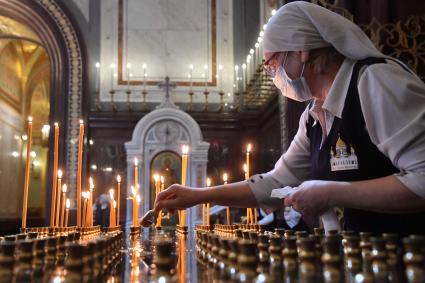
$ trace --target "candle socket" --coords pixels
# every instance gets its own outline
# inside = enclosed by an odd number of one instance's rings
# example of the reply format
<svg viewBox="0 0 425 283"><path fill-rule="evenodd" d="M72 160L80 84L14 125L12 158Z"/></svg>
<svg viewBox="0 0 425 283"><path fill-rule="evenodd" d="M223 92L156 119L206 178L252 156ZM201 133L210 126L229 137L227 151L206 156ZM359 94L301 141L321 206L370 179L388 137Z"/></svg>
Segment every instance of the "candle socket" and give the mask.
<svg viewBox="0 0 425 283"><path fill-rule="evenodd" d="M131 93L132 93L130 89L126 91L127 97L127 103L128 111L130 112L134 111L133 110L131 103Z"/></svg>
<svg viewBox="0 0 425 283"><path fill-rule="evenodd" d="M220 106L218 110L216 111L219 112L223 112L224 110L224 92L222 91L219 92L220 100Z"/></svg>
<svg viewBox="0 0 425 283"><path fill-rule="evenodd" d="M115 91L111 89L109 92L111 96L111 102L112 110L113 112L117 112L117 108L116 104L114 100L114 97Z"/></svg>
<svg viewBox="0 0 425 283"><path fill-rule="evenodd" d="M191 91L188 93L190 100L190 101L188 105L187 111L193 111L193 97L194 93L195 92Z"/></svg>
<svg viewBox="0 0 425 283"><path fill-rule="evenodd" d="M203 93L205 97L204 112L208 112L208 97L209 93L206 89Z"/></svg>

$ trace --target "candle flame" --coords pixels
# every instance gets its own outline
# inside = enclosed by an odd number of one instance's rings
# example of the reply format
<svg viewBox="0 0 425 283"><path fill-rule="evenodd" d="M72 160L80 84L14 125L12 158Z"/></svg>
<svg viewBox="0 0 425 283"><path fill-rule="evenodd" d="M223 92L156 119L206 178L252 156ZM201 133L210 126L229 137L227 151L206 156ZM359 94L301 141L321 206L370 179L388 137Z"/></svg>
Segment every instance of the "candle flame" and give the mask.
<svg viewBox="0 0 425 283"><path fill-rule="evenodd" d="M140 204L141 200L140 196L139 194L136 198L137 203Z"/></svg>
<svg viewBox="0 0 425 283"><path fill-rule="evenodd" d="M138 166L138 159L136 156L134 159L134 166Z"/></svg>
<svg viewBox="0 0 425 283"><path fill-rule="evenodd" d="M111 189L110 188L109 193L111 200L114 200L114 191L115 190Z"/></svg>
<svg viewBox="0 0 425 283"><path fill-rule="evenodd" d="M154 174L153 177L155 182L159 181L160 178L158 174Z"/></svg>
<svg viewBox="0 0 425 283"><path fill-rule="evenodd" d="M163 185L165 181L165 180L164 176L160 176L160 181Z"/></svg>
<svg viewBox="0 0 425 283"><path fill-rule="evenodd" d="M55 128L58 128L59 127L59 123L57 122L55 122L54 125Z"/></svg>
<svg viewBox="0 0 425 283"><path fill-rule="evenodd" d="M114 199L113 203L113 207L116 208L117 204L117 203Z"/></svg>
<svg viewBox="0 0 425 283"><path fill-rule="evenodd" d="M67 185L65 184L63 184L62 188L62 192L65 193L67 192Z"/></svg>
<svg viewBox="0 0 425 283"><path fill-rule="evenodd" d="M121 181L121 177L122 176L118 175L117 175L116 179L117 177L117 182L120 183Z"/></svg>
<svg viewBox="0 0 425 283"><path fill-rule="evenodd" d="M147 67L147 66L144 62L142 65L143 70L144 69L148 68Z"/></svg>
<svg viewBox="0 0 425 283"><path fill-rule="evenodd" d="M110 64L110 68L113 69L115 69L115 64Z"/></svg>
<svg viewBox="0 0 425 283"><path fill-rule="evenodd" d="M127 66L126 64L127 69L131 69L131 63L127 63Z"/></svg>
<svg viewBox="0 0 425 283"><path fill-rule="evenodd" d="M247 146L247 152L249 153L251 151L252 147L251 143L250 145L249 143Z"/></svg>
<svg viewBox="0 0 425 283"><path fill-rule="evenodd" d="M183 145L182 148L182 154L188 154L189 148L189 146L185 145Z"/></svg>
<svg viewBox="0 0 425 283"><path fill-rule="evenodd" d="M66 208L69 209L70 207L70 200L68 197L66 200Z"/></svg>
<svg viewBox="0 0 425 283"><path fill-rule="evenodd" d="M247 173L248 169L247 171L248 167L247 169L247 165L245 162L243 165L243 169L244 173Z"/></svg>
<svg viewBox="0 0 425 283"><path fill-rule="evenodd" d="M190 70L193 70L194 66L193 64L190 64L189 67Z"/></svg>
<svg viewBox="0 0 425 283"><path fill-rule="evenodd" d="M83 125L84 123L84 122L81 118L79 121L80 125Z"/></svg>
<svg viewBox="0 0 425 283"><path fill-rule="evenodd" d="M206 64L204 64L204 70L207 70L208 69L208 65Z"/></svg>
<svg viewBox="0 0 425 283"><path fill-rule="evenodd" d="M242 68L245 69L247 68L245 67L247 67L245 63L243 65L242 63Z"/></svg>
<svg viewBox="0 0 425 283"><path fill-rule="evenodd" d="M131 186L132 195L135 196L136 196L136 191L134 186Z"/></svg>
<svg viewBox="0 0 425 283"><path fill-rule="evenodd" d="M59 169L57 172L57 175L60 180L62 177L62 170Z"/></svg>
<svg viewBox="0 0 425 283"><path fill-rule="evenodd" d="M223 176L223 181L226 182L227 182L228 178L228 174L226 173L224 173Z"/></svg>
<svg viewBox="0 0 425 283"><path fill-rule="evenodd" d="M223 70L223 65L220 64L219 66L219 70Z"/></svg>
<svg viewBox="0 0 425 283"><path fill-rule="evenodd" d="M254 45L257 50L259 47L259 43L257 43L259 42L255 43L255 45Z"/></svg>
<svg viewBox="0 0 425 283"><path fill-rule="evenodd" d="M206 182L207 187L210 187L211 185L211 180L212 179L208 178L207 177Z"/></svg>
<svg viewBox="0 0 425 283"><path fill-rule="evenodd" d="M28 118L28 122L30 122L30 124L33 120L33 119L30 115Z"/></svg>
<svg viewBox="0 0 425 283"><path fill-rule="evenodd" d="M92 177L89 177L89 185L91 190L95 189L94 188L94 184L93 179Z"/></svg>
<svg viewBox="0 0 425 283"><path fill-rule="evenodd" d="M96 68L100 68L100 63L98 62L96 62L95 65Z"/></svg>
<svg viewBox="0 0 425 283"><path fill-rule="evenodd" d="M234 69L237 71L239 68L239 66L237 65L235 65Z"/></svg>
<svg viewBox="0 0 425 283"><path fill-rule="evenodd" d="M249 52L252 56L254 54L254 50L252 49L251 48Z"/></svg>

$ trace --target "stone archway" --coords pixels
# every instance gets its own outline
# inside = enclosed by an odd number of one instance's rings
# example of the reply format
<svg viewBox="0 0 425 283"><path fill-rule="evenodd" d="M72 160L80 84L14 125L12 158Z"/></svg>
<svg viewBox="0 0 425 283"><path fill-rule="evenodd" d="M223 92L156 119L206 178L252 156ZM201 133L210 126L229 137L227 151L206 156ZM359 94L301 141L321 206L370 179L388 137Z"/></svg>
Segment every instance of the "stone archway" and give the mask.
<svg viewBox="0 0 425 283"><path fill-rule="evenodd" d="M150 168L151 161L159 152L170 151L181 154L181 146L185 144L190 146L190 152L188 164L187 186L200 187L205 186L206 178L206 169L208 158L209 143L204 141L202 135L199 125L196 122L190 115L176 108L164 107L155 110L143 117L137 124L133 132L132 140L125 144L127 155L127 194L130 195L130 187L134 182L133 160L136 156L140 161L139 164L141 196L142 200L140 211L141 215L150 209L149 204L150 197L149 192L149 187L151 175ZM187 221L190 231L196 222L200 221L200 217L197 208L188 209L187 217ZM127 207L127 225L131 225L131 207ZM130 201L126 204L131 206Z"/></svg>
<svg viewBox="0 0 425 283"><path fill-rule="evenodd" d="M76 185L78 125L82 115L83 80L84 76L84 55L82 51L82 44L77 31L66 11L55 0L0 0L0 14L30 26L39 37L49 57L51 74L50 88L51 92L50 101L50 123L58 122L65 128L61 134L60 153L59 162L66 172L74 172L74 174L67 174L67 180L70 190L70 200L76 200L75 189ZM49 163L48 175L52 175L53 154L49 154ZM50 192L52 180L48 181L46 193ZM46 211L49 211L50 200L46 197ZM48 146L52 149L53 141L52 134Z"/></svg>

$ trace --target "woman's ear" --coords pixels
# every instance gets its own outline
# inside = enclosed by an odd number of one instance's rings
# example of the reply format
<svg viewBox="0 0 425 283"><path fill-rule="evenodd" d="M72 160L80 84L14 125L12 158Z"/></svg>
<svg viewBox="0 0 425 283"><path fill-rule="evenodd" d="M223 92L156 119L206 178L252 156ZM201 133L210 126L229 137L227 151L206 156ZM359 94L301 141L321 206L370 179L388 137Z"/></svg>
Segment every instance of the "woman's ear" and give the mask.
<svg viewBox="0 0 425 283"><path fill-rule="evenodd" d="M309 57L310 51L306 50L308 51L300 51L300 55L301 61L302 63L306 63L308 61Z"/></svg>

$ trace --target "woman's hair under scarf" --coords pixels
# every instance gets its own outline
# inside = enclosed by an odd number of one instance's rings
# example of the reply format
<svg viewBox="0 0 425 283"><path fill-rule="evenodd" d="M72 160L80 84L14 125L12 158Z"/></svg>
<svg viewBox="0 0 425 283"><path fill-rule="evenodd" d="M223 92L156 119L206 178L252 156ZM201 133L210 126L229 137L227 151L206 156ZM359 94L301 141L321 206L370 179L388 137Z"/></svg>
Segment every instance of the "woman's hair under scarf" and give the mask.
<svg viewBox="0 0 425 283"><path fill-rule="evenodd" d="M263 52L296 51L303 51L332 46L340 53L346 57L355 60L359 60L371 57L390 58L379 51L363 31L359 27L349 20L338 14L324 8L318 5L303 1L299 1L285 4L272 16L265 29L263 40Z"/></svg>

